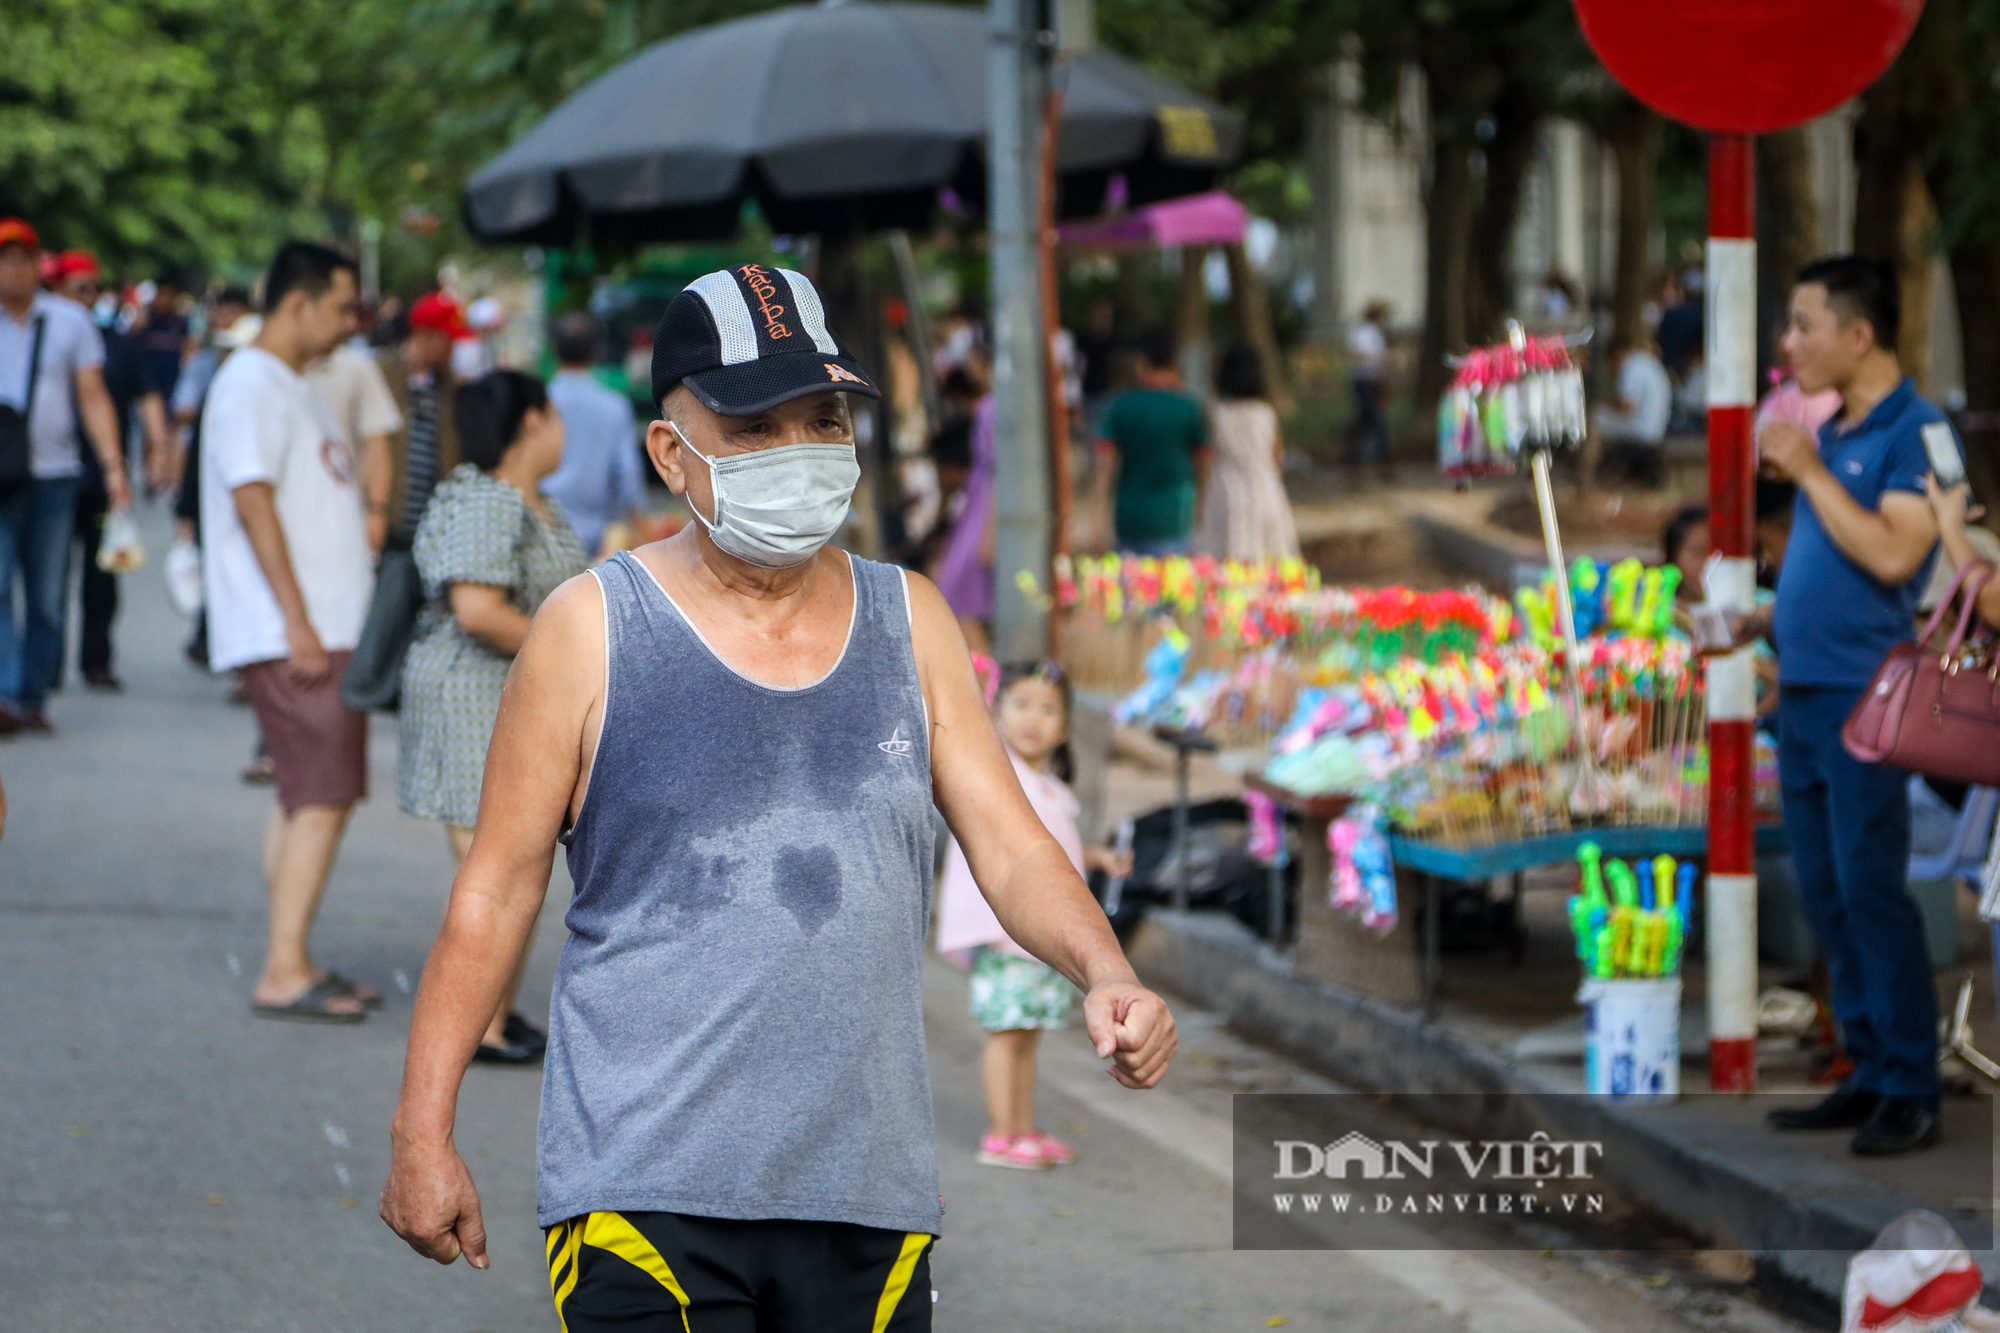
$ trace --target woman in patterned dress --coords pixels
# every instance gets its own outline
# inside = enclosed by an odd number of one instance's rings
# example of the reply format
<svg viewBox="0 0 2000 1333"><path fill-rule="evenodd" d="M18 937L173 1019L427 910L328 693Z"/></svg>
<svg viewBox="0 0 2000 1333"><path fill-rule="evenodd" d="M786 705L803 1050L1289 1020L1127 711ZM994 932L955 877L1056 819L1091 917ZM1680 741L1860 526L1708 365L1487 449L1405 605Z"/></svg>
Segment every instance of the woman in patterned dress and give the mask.
<svg viewBox="0 0 2000 1333"><path fill-rule="evenodd" d="M561 461L564 428L540 380L515 371L496 371L458 389L453 405L462 461L434 491L415 536L414 554L429 599L404 665L400 713L399 804L404 813L444 823L456 862L462 864L472 841L486 754L509 668L538 606L558 585L587 568L588 558L560 509L538 489ZM526 950L474 1058L495 1063L525 1063L538 1057L546 1038L512 1010Z"/></svg>

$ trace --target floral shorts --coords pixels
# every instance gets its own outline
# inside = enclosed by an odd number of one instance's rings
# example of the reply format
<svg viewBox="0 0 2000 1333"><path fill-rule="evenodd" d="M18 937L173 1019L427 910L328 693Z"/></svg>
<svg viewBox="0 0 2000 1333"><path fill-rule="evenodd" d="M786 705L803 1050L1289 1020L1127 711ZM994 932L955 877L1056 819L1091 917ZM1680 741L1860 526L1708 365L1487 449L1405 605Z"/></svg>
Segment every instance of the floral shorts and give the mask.
<svg viewBox="0 0 2000 1333"><path fill-rule="evenodd" d="M988 1032L1028 1029L1059 1029L1067 1026L1074 990L1070 982L1054 969L1038 961L982 945L974 951L971 984L971 1015Z"/></svg>

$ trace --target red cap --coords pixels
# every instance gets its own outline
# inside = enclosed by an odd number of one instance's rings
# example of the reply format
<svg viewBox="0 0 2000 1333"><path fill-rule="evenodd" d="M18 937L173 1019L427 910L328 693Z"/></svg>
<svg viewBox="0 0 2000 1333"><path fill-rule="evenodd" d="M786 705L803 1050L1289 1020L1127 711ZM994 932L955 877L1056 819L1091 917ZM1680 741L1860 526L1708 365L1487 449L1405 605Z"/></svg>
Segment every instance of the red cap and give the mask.
<svg viewBox="0 0 2000 1333"><path fill-rule="evenodd" d="M55 280L59 282L80 275L100 280L102 272L99 263L94 255L87 251L71 249L63 252L55 259Z"/></svg>
<svg viewBox="0 0 2000 1333"><path fill-rule="evenodd" d="M469 336L471 331L466 323L463 311L455 299L442 292L432 292L418 299L412 306L409 313L409 325L412 330L426 329L442 333L455 340Z"/></svg>
<svg viewBox="0 0 2000 1333"><path fill-rule="evenodd" d="M0 247L12 244L21 245L31 251L37 251L41 248L38 236L33 228L23 219L16 217L0 218Z"/></svg>

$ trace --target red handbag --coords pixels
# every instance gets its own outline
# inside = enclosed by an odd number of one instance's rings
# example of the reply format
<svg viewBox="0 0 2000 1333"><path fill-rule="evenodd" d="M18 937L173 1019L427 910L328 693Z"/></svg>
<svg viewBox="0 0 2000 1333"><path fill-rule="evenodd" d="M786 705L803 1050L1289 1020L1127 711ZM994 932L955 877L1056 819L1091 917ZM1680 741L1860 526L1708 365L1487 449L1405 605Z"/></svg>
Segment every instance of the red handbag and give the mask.
<svg viewBox="0 0 2000 1333"><path fill-rule="evenodd" d="M1863 762L1882 763L1932 776L1978 785L2000 786L2000 660L1990 627L1980 618L1977 635L1968 643L1980 591L1997 572L1992 564L1975 560L1960 570L1916 642L1893 646L1841 730L1844 749ZM1954 632L1941 650L1931 648L1945 615L1955 604L1958 611Z"/></svg>

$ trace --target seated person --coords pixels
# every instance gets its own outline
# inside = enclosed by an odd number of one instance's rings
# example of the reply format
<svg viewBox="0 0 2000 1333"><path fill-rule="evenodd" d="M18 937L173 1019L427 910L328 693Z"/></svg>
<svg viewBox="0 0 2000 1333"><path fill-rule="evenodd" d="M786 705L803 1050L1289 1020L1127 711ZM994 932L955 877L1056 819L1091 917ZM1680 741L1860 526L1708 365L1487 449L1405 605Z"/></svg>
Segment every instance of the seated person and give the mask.
<svg viewBox="0 0 2000 1333"><path fill-rule="evenodd" d="M1608 359L1615 386L1615 398L1594 408L1589 434L1584 445L1584 478L1595 485L1606 463L1618 477L1627 477L1647 485L1659 485L1665 477L1663 446L1673 405L1673 386L1665 368L1651 347L1620 339L1612 344Z"/></svg>

